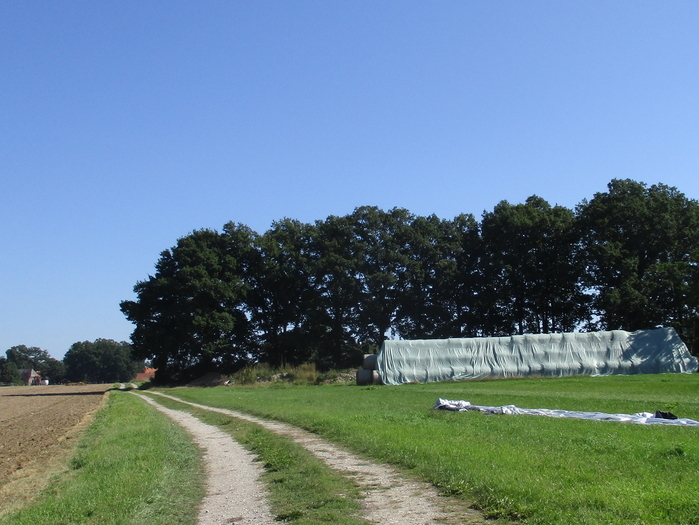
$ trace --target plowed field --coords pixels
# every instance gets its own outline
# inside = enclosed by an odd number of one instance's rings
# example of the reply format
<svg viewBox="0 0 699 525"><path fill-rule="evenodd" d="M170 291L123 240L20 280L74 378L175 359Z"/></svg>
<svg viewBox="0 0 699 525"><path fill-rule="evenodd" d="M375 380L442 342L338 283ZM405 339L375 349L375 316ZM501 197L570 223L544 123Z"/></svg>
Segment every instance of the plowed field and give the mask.
<svg viewBox="0 0 699 525"><path fill-rule="evenodd" d="M71 449L70 443L80 429L85 426L86 419L102 405L105 391L113 385L60 386L0 387L0 490L14 480L29 475L41 475L43 466L48 467L59 457Z"/></svg>

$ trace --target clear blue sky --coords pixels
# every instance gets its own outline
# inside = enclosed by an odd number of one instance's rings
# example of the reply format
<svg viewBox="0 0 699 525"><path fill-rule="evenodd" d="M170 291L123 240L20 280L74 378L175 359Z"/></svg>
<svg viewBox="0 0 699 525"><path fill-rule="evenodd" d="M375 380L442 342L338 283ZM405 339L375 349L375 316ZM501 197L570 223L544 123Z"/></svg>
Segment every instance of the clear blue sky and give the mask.
<svg viewBox="0 0 699 525"><path fill-rule="evenodd" d="M63 1L2 0L0 12L0 354L13 345L39 346L60 359L73 342L103 338L128 340L132 327L119 311L119 301L133 298L132 286L152 273L160 252L194 229L219 229L228 221L242 222L262 234L277 219L289 217L308 222L351 212L356 206L404 207L416 214L452 218L460 213L481 214L503 199L517 204L533 194L571 208L618 177L675 186L691 198L699 198L699 3L624 1L298 1Z"/></svg>

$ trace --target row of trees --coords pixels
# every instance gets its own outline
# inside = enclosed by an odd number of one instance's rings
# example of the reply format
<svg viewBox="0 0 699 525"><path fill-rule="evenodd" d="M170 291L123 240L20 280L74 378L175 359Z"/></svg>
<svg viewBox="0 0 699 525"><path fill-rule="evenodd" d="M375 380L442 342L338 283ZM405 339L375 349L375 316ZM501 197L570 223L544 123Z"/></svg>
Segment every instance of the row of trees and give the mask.
<svg viewBox="0 0 699 525"><path fill-rule="evenodd" d="M52 384L69 382L104 383L130 380L143 369L144 362L132 359L131 344L105 339L98 339L93 342L87 341L74 343L65 355L62 361L51 357L47 351L37 347L28 347L24 345L15 346L7 350L5 357L0 356L0 383L11 384L20 384L19 369L32 369L41 373L42 378L49 379Z"/></svg>
<svg viewBox="0 0 699 525"><path fill-rule="evenodd" d="M650 186L630 180L613 180L606 191L570 210L534 196L517 205L502 201L478 221L468 213L449 220L414 215L400 207L387 211L364 206L343 217L332 216L311 224L283 218L260 236L243 224L227 223L221 233L207 229L194 231L160 254L154 275L135 285L136 301L123 301L120 308L135 327L132 337L135 358L152 360L160 380L184 380L214 368L230 372L256 359L278 365L312 361L321 367L354 365L362 352L376 348L386 337L439 338L607 329L638 330L662 325L675 327L691 348L696 348L699 298L699 204L673 188L661 184Z"/></svg>

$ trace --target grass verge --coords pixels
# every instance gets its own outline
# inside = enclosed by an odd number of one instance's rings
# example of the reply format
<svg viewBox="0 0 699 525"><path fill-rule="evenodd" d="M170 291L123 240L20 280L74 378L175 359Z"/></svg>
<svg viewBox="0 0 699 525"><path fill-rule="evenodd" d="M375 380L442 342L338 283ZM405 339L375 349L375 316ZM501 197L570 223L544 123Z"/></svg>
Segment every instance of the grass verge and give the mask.
<svg viewBox="0 0 699 525"><path fill-rule="evenodd" d="M112 391L106 405L97 415L94 423L90 426L70 461L69 471L61 475L49 485L36 502L21 511L0 518L0 525L50 525L79 524L124 525L147 523L151 525L196 524L198 505L204 493L204 473L200 451L179 426L136 397L125 393Z"/></svg>
<svg viewBox="0 0 699 525"><path fill-rule="evenodd" d="M360 508L358 501L360 494L357 486L347 479L339 475L302 447L289 439L269 431L255 424L225 415L195 408L161 397L154 397L157 402L169 408L187 411L205 423L217 426L255 454L264 466L263 481L268 485L270 493L269 499L273 512L278 520L299 525L318 525L330 523L341 525L352 525L367 524L358 515Z"/></svg>
<svg viewBox="0 0 699 525"><path fill-rule="evenodd" d="M649 426L596 421L567 420L530 416L488 416L478 413L437 412L431 409L437 398L464 399L483 405L513 404L527 408L552 408L623 413L669 410L683 417L699 419L699 375L663 375L527 379L373 387L335 385L299 387L228 387L205 389L173 389L170 393L198 403L245 411L259 416L283 420L308 429L371 457L407 468L450 493L472 499L489 517L543 524L699 524L699 430L692 428Z"/></svg>

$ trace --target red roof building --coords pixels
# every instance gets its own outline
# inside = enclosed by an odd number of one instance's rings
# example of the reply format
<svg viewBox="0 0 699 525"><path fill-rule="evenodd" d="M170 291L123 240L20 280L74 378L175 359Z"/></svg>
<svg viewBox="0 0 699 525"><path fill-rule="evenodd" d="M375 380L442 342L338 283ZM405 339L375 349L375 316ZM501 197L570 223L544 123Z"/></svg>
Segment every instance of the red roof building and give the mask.
<svg viewBox="0 0 699 525"><path fill-rule="evenodd" d="M136 374L136 376L134 380L139 381L145 381L149 380L153 378L157 369L151 368L145 368L143 372Z"/></svg>
<svg viewBox="0 0 699 525"><path fill-rule="evenodd" d="M22 382L29 386L34 385L41 385L41 378L40 374L32 369L19 369L20 378Z"/></svg>

